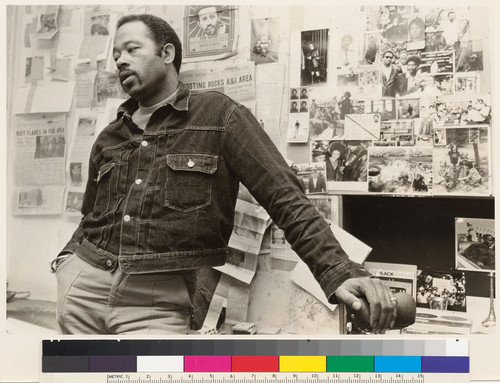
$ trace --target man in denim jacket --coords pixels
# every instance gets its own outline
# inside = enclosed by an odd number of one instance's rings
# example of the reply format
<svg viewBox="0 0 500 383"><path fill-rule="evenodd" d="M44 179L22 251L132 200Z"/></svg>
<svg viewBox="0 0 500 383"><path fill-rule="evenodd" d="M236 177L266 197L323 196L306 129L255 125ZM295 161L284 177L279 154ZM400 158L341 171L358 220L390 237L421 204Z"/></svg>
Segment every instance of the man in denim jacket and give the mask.
<svg viewBox="0 0 500 383"><path fill-rule="evenodd" d="M370 274L360 265L349 261L329 227L303 193L296 177L255 118L246 108L217 91L193 94L179 80L182 50L179 38L165 21L152 15L128 15L118 22L113 52L121 85L131 97L120 106L116 118L102 131L92 148L89 165L89 176L82 207L83 217L78 228L53 265L57 270L58 292L57 317L62 333L114 334L147 333L185 333L188 329L196 280L196 268L223 265L226 259L228 241L231 233L239 182L243 183L285 234L288 241L309 267L331 302L340 301L366 314L375 333L383 332L393 326L396 318L396 307L389 289L379 280L370 278Z"/></svg>

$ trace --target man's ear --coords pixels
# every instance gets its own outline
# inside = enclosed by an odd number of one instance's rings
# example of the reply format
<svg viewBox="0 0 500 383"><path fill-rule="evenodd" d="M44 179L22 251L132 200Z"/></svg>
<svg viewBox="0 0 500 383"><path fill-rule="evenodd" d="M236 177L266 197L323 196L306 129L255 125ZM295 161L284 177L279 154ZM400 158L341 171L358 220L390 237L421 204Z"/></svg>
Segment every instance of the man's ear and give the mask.
<svg viewBox="0 0 500 383"><path fill-rule="evenodd" d="M162 56L164 59L165 64L168 64L173 63L175 56L175 49L173 45L170 43L168 43L164 45L162 51Z"/></svg>

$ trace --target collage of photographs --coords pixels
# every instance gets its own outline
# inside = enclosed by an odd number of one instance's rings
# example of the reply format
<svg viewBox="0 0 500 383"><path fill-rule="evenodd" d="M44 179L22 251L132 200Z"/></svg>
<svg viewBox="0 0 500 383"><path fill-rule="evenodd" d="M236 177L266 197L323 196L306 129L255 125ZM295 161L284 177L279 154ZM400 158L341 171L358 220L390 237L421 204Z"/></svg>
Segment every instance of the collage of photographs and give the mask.
<svg viewBox="0 0 500 383"><path fill-rule="evenodd" d="M359 192L411 195L444 195L491 196L491 98L489 93L481 93L480 85L483 72L483 40L471 40L469 11L468 7L440 8L413 6L384 6L360 6L364 28L321 29L300 32L300 40L290 44L300 44L301 74L290 74L300 81L300 85L289 89L289 116L287 134L287 144L310 144L310 161L326 163L327 192L353 191ZM306 183L311 171L302 178Z"/></svg>

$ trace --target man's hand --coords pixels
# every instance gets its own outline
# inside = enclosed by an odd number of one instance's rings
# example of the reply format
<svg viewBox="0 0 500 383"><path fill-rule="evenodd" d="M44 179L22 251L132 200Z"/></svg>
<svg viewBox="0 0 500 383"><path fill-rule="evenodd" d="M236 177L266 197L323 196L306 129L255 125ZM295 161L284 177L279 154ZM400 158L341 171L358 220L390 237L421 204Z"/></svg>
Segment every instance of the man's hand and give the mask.
<svg viewBox="0 0 500 383"><path fill-rule="evenodd" d="M390 289L380 280L367 277L360 277L346 280L336 291L335 294L339 301L343 303L359 313L355 314L362 318L366 318L375 334L383 333L394 326L397 314L397 302L392 296Z"/></svg>

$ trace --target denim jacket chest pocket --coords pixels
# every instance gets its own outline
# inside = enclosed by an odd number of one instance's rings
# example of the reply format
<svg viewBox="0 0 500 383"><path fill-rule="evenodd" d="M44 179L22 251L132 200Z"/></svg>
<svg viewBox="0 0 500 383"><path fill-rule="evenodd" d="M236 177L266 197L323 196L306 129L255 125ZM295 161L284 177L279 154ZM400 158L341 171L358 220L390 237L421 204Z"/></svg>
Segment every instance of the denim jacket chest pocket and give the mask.
<svg viewBox="0 0 500 383"><path fill-rule="evenodd" d="M202 154L170 154L166 156L167 162L167 175L165 187L165 206L172 209L183 212L188 212L211 205L212 200L212 187L214 176L217 170L217 163L218 157L214 155Z"/></svg>

